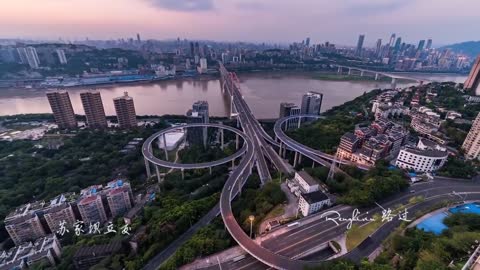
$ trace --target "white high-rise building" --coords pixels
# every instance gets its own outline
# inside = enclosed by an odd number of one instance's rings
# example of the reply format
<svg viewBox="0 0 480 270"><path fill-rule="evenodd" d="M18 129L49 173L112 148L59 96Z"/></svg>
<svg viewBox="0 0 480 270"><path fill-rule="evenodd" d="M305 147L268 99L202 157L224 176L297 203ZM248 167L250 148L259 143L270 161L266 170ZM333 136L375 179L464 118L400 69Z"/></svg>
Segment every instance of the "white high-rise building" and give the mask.
<svg viewBox="0 0 480 270"><path fill-rule="evenodd" d="M56 51L60 64L67 64L67 59L65 53L66 52L62 49L57 49Z"/></svg>
<svg viewBox="0 0 480 270"><path fill-rule="evenodd" d="M205 73L207 70L207 59L205 58L200 58L200 60L199 73Z"/></svg>
<svg viewBox="0 0 480 270"><path fill-rule="evenodd" d="M465 155L467 159L476 159L479 157L480 153L480 113L479 113L474 121L470 130L461 148L465 151Z"/></svg>
<svg viewBox="0 0 480 270"><path fill-rule="evenodd" d="M25 48L27 61L30 67L34 69L38 69L40 65L40 61L36 50L34 47L27 47Z"/></svg>

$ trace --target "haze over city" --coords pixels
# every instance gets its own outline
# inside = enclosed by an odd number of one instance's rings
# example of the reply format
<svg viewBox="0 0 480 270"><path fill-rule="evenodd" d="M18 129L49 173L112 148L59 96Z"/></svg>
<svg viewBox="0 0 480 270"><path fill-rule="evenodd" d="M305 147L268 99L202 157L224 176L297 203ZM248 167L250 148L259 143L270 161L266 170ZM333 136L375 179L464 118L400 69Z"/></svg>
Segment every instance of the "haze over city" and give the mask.
<svg viewBox="0 0 480 270"><path fill-rule="evenodd" d="M365 45L372 46L378 37L387 37L393 32L400 33L406 41L415 42L420 39L434 38L436 47L462 41L480 39L479 35L471 31L471 26L480 24L480 18L477 13L480 8L480 2L473 0L450 1L446 0L433 1L423 0L352 0L332 1L302 0L298 1L276 0L231 0L227 1L211 0L44 0L19 0L3 2L0 12L0 31L2 38L62 39L68 40L81 39L114 39L133 35L139 31L144 39L171 39L179 36L194 39L202 39L285 43L311 36L313 42L323 42L328 40L337 44L354 45L359 32L366 35Z"/></svg>

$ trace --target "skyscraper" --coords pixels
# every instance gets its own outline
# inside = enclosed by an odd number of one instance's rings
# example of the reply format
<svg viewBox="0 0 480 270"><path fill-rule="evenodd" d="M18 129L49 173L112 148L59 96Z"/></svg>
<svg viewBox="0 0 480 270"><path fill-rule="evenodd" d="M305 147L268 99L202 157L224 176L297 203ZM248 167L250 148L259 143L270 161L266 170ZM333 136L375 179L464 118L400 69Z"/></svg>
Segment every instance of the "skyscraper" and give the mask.
<svg viewBox="0 0 480 270"><path fill-rule="evenodd" d="M279 118L280 118L297 115L301 114L301 109L296 105L292 103L281 103L280 105L280 109ZM287 121L286 126L287 124L287 129L294 128L296 127L298 123L298 119L291 119Z"/></svg>
<svg viewBox="0 0 480 270"><path fill-rule="evenodd" d="M476 159L479 157L480 151L480 114L479 112L461 148L465 151L465 155L467 159Z"/></svg>
<svg viewBox="0 0 480 270"><path fill-rule="evenodd" d="M394 32L391 36L389 44L389 47L393 47L394 45L395 40L396 36L396 35Z"/></svg>
<svg viewBox="0 0 480 270"><path fill-rule="evenodd" d="M378 56L379 56L380 52L381 52L382 40L383 39L378 39L376 43L375 55Z"/></svg>
<svg viewBox="0 0 480 270"><path fill-rule="evenodd" d="M192 104L192 110L187 111L187 121L190 123L209 123L209 106L207 101L198 101ZM192 128L188 129L187 134L187 141L191 144L195 144L202 145L202 143L205 148L207 144L208 135L206 127L202 128L201 127L197 128Z"/></svg>
<svg viewBox="0 0 480 270"><path fill-rule="evenodd" d="M141 43L141 40L140 35L141 34L137 33L137 42L140 43Z"/></svg>
<svg viewBox="0 0 480 270"><path fill-rule="evenodd" d="M400 38L399 36L396 40L394 48L395 51L399 51L401 46L402 40L401 36Z"/></svg>
<svg viewBox="0 0 480 270"><path fill-rule="evenodd" d="M84 92L80 94L82 103L85 113L87 121L88 128L106 128L107 124L105 112L100 93L98 92Z"/></svg>
<svg viewBox="0 0 480 270"><path fill-rule="evenodd" d="M479 85L480 79L480 55L479 55L473 65L469 75L466 80L464 84L464 89L474 90L476 95L480 95L480 89Z"/></svg>
<svg viewBox="0 0 480 270"><path fill-rule="evenodd" d="M74 112L68 92L50 92L52 93L47 93L47 97L53 113L55 121L59 128L63 129L72 128L77 128L77 123Z"/></svg>
<svg viewBox="0 0 480 270"><path fill-rule="evenodd" d="M34 69L38 69L40 65L40 61L36 50L35 48L30 46L30 47L25 48L26 56L27 61L30 67Z"/></svg>
<svg viewBox="0 0 480 270"><path fill-rule="evenodd" d="M132 97L128 96L128 92L124 92L124 96L118 97L113 99L114 103L115 110L117 115L118 123L120 128L132 128L137 127L137 123L134 102Z"/></svg>
<svg viewBox="0 0 480 270"><path fill-rule="evenodd" d="M428 39L427 41L426 50L428 50L432 48L432 39Z"/></svg>
<svg viewBox="0 0 480 270"><path fill-rule="evenodd" d="M321 93L316 92L312 91L309 91L308 93L304 95L302 99L301 112L303 114L316 115L320 115L322 102L323 98L323 94Z"/></svg>
<svg viewBox="0 0 480 270"><path fill-rule="evenodd" d="M356 54L359 55L361 54L362 50L365 37L365 35L361 34L363 35L359 35L358 42L357 40Z"/></svg>
<svg viewBox="0 0 480 270"><path fill-rule="evenodd" d="M308 48L310 45L310 37L307 37L305 43L305 44Z"/></svg>
<svg viewBox="0 0 480 270"><path fill-rule="evenodd" d="M423 51L425 44L425 40L420 40L417 48L418 51Z"/></svg>

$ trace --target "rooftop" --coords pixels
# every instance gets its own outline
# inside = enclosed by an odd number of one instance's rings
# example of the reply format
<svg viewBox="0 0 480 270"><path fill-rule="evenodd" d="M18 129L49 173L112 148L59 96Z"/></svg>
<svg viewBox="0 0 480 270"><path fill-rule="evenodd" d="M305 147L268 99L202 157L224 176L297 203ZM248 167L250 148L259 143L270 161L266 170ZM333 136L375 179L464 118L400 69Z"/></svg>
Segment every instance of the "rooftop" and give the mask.
<svg viewBox="0 0 480 270"><path fill-rule="evenodd" d="M305 171L303 170L296 173L306 182L311 186L316 185L319 183L310 175Z"/></svg>
<svg viewBox="0 0 480 270"><path fill-rule="evenodd" d="M309 204L312 204L323 201L328 200L329 198L326 194L321 191L316 191L311 193L301 194L301 195L305 201Z"/></svg>
<svg viewBox="0 0 480 270"><path fill-rule="evenodd" d="M353 133L349 132L346 133L342 136L342 140L346 140L353 143L357 141L358 139Z"/></svg>
<svg viewBox="0 0 480 270"><path fill-rule="evenodd" d="M413 154L418 155L435 158L444 158L448 156L448 152L447 151L431 150L423 150L412 148L404 148L403 150L409 153Z"/></svg>

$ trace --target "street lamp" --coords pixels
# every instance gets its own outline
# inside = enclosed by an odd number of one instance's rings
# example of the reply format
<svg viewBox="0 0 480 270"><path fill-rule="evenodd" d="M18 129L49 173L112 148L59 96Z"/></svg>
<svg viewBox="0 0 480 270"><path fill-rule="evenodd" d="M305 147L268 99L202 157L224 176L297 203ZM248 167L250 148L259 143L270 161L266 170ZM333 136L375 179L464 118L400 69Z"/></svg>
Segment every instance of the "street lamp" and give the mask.
<svg viewBox="0 0 480 270"><path fill-rule="evenodd" d="M249 219L250 223L250 238L252 238L253 220L254 222L255 217L252 215L250 215L248 219Z"/></svg>

